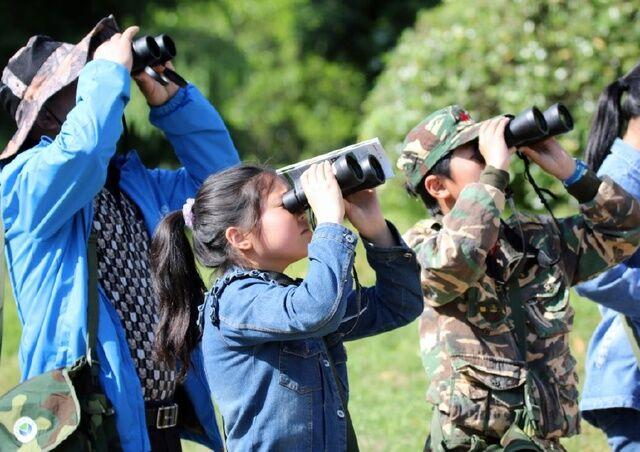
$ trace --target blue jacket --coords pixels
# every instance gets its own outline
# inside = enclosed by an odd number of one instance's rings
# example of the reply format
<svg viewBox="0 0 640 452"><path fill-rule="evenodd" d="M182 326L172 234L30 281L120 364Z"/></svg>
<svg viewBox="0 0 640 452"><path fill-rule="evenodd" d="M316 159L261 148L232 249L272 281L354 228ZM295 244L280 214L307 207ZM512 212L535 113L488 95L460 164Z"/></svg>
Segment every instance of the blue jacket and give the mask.
<svg viewBox="0 0 640 452"><path fill-rule="evenodd" d="M588 348L586 365L586 377L580 407L586 420L590 420L589 410L623 407L640 410L640 369L631 348L628 337L623 329L619 312L632 318L635 328L640 332L640 250L625 262L614 267L592 280L577 286L578 293L600 304L602 319L594 332ZM640 151L617 138L610 153L599 170L599 175L608 175L623 188L635 197L640 199Z"/></svg>
<svg viewBox="0 0 640 452"><path fill-rule="evenodd" d="M228 449L232 451L346 451L346 418L328 356L332 358L344 392L348 395L346 352L342 342L388 331L407 324L421 314L423 305L419 274L415 256L394 231L398 245L391 248L379 248L365 241L368 263L376 271L376 287L362 289L359 307L352 286L351 274L357 237L344 226L324 222L318 226L309 245L309 264L307 276L300 284L285 285L271 273L234 268L220 278L206 298L200 320L203 330L202 344L208 381L225 422Z"/></svg>
<svg viewBox="0 0 640 452"><path fill-rule="evenodd" d="M93 219L92 200L105 183L108 165L115 153L116 143L122 132L121 118L130 93L130 76L123 66L103 59L87 63L79 75L76 98L77 104L68 116L55 140L44 137L37 146L20 154L2 169L0 180L2 216L6 233L6 255L10 279L23 328L19 356L23 380L52 369L68 366L86 353L88 273L87 262L87 242ZM221 117L195 87L188 85L161 107L151 108L150 121L165 132L184 168L175 171L146 169L134 151L114 158L121 171L120 187L139 207L150 235L163 215L182 206L186 198L193 195L206 176L238 162L238 156ZM101 365L100 379L106 394L116 409L116 422L124 450L136 452L150 450L141 387L119 317L104 292L100 289L97 355ZM194 366L184 385L208 434L206 438L192 438L220 450L221 444L211 401L201 395L209 392L203 372L200 349L193 356Z"/></svg>

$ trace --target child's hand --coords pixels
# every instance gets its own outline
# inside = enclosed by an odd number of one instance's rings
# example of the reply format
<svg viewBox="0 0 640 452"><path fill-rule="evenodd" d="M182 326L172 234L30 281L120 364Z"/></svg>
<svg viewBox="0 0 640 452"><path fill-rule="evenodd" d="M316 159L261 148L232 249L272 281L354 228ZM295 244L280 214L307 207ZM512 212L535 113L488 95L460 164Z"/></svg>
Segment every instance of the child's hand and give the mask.
<svg viewBox="0 0 640 452"><path fill-rule="evenodd" d="M158 106L164 104L175 95L179 88L176 84L170 82L165 86L155 80L144 71L141 72L133 76L140 90L146 98L148 104L152 106ZM173 70L174 68L171 62L169 61L163 65L155 66L153 69L161 73L164 71L165 67Z"/></svg>
<svg viewBox="0 0 640 452"><path fill-rule="evenodd" d="M490 165L497 169L508 170L512 153L512 150L508 149L505 141L504 134L505 129L510 120L508 117L497 117L486 122L480 127L479 134L479 149L487 165Z"/></svg>
<svg viewBox="0 0 640 452"><path fill-rule="evenodd" d="M561 180L568 179L573 173L575 169L575 161L557 141L553 138L550 138L521 149L523 153L536 163L546 172Z"/></svg>
<svg viewBox="0 0 640 452"><path fill-rule="evenodd" d="M130 26L122 33L115 33L109 40L104 42L95 50L93 60L102 59L118 63L126 67L129 72L131 71L133 59L132 52L132 40L139 30L139 27L135 26Z"/></svg>
<svg viewBox="0 0 640 452"><path fill-rule="evenodd" d="M318 164L311 165L300 177L301 183L308 202L315 215L316 219L318 223L328 222L341 224L344 218L345 210L344 202L340 188L333 172L332 166L327 160Z"/></svg>
<svg viewBox="0 0 640 452"><path fill-rule="evenodd" d="M349 196L345 200L345 207L347 218L359 232L365 238L378 246L385 247L390 247L394 245L394 239L383 217L375 190L371 189L367 189L355 193Z"/></svg>

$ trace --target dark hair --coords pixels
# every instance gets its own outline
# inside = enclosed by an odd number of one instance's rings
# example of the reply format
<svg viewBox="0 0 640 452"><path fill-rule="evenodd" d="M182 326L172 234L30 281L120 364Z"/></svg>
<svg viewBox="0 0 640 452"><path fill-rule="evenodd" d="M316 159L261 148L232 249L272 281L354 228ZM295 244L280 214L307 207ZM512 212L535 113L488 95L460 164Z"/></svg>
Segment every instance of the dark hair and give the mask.
<svg viewBox="0 0 640 452"><path fill-rule="evenodd" d="M429 175L440 175L446 177L450 177L450 164L453 153L451 152L437 162L425 176L421 180L417 187L415 188L415 192L421 199L423 203L431 215L434 216L441 215L442 213L437 200L429 194L424 185L425 178Z"/></svg>
<svg viewBox="0 0 640 452"><path fill-rule="evenodd" d="M585 158L588 164L594 171L598 170L609 153L615 139L621 136L629 120L640 115L640 64L637 64L629 73L608 85L599 97L598 104L591 128L585 153ZM623 92L628 92L625 101L621 102Z"/></svg>
<svg viewBox="0 0 640 452"><path fill-rule="evenodd" d="M406 188L409 193L414 196L418 195L429 212L433 216L441 215L442 212L436 199L429 194L424 185L425 178L429 175L438 175L451 178L450 163L455 151L471 144L474 146L473 152L470 158L484 164L486 163L479 150L479 142L477 138L455 148L438 161L431 169L421 180L417 187L413 190L407 186Z"/></svg>
<svg viewBox="0 0 640 452"><path fill-rule="evenodd" d="M195 258L204 266L215 270L219 274L233 266L242 263L241 257L228 243L225 234L227 227L236 226L251 230L258 227L264 199L279 177L272 168L256 165L240 165L211 176L206 179L197 193L191 210L193 217L192 231L193 252L185 231L185 223L182 211L175 211L165 216L158 226L151 243L150 258L153 287L159 303L159 321L156 329L155 352L158 359L173 365L179 360L183 363L178 378L183 379L189 367L191 351L195 348L201 336L196 325L199 306L202 302L206 287L197 270Z"/></svg>

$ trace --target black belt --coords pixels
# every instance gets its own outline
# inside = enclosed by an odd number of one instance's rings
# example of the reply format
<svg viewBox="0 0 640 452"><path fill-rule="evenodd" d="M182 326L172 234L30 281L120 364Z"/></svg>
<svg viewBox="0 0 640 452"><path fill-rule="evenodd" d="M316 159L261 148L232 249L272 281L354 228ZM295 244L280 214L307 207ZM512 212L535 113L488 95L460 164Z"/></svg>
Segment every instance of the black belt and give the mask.
<svg viewBox="0 0 640 452"><path fill-rule="evenodd" d="M162 405L147 407L145 408L146 418L146 423L148 427L153 427L157 429L163 429L175 427L178 421L178 417L179 407L177 403L170 403Z"/></svg>

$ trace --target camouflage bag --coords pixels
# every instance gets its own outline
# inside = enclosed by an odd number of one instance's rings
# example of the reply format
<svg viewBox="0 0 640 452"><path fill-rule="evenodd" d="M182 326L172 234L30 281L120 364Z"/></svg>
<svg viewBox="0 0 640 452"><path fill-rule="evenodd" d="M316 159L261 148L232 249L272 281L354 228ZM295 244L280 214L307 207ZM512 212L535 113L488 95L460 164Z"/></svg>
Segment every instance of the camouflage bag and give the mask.
<svg viewBox="0 0 640 452"><path fill-rule="evenodd" d="M70 366L50 371L27 380L0 397L0 451L108 451L121 450L119 438L115 424L115 414L98 381L99 364L95 358L95 349L98 315L98 302L96 264L96 237L92 234L89 240L89 284L87 354ZM2 301L0 297L0 315L2 311ZM2 243L5 235L0 233Z"/></svg>

